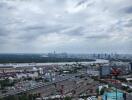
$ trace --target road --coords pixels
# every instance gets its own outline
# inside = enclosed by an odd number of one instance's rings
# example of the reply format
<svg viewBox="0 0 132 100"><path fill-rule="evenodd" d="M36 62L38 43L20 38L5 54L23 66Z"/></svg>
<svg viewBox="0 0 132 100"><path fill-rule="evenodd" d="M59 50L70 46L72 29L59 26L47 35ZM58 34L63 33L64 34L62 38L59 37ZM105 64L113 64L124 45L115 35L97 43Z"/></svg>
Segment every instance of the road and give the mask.
<svg viewBox="0 0 132 100"><path fill-rule="evenodd" d="M2 94L0 95L0 99L1 98L9 96L18 94L23 93L34 90L40 88L50 86L56 83L60 83L64 81L69 80L69 78L64 78L50 83L45 84L47 83L39 83L35 85L32 87L27 88L18 90L13 90L6 92L8 93ZM73 77L70 77L71 80Z"/></svg>
<svg viewBox="0 0 132 100"><path fill-rule="evenodd" d="M72 76L65 77L67 76L65 76L61 78L58 78L56 81L47 83L39 83L33 86L34 87L25 88L17 90L13 90L6 92L8 93L0 94L0 98L8 97L9 96L16 95L22 93L24 93L32 91L36 91L36 90L49 87L54 86L54 84L66 83L67 80L75 80L75 76L74 75ZM71 87L70 84L69 87ZM66 89L68 89L67 87ZM67 85L66 84L66 86L67 86ZM50 92L50 89L49 90ZM47 92L48 92L48 91L47 90Z"/></svg>

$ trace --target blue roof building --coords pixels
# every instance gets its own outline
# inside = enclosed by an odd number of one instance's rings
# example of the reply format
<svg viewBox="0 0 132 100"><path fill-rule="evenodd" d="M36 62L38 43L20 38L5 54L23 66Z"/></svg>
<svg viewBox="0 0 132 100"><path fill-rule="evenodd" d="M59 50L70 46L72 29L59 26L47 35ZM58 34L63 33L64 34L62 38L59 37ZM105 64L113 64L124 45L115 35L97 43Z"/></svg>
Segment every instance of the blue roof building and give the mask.
<svg viewBox="0 0 132 100"><path fill-rule="evenodd" d="M104 99L102 100L124 100L123 95L123 93L117 91L117 93L115 92L105 92L102 98Z"/></svg>

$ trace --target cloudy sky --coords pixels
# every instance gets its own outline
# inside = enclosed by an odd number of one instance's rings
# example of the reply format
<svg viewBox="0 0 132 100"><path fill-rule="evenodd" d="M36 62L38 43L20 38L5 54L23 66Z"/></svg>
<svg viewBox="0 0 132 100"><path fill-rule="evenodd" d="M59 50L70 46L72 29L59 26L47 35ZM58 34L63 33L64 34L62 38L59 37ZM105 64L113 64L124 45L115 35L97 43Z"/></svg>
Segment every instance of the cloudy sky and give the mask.
<svg viewBox="0 0 132 100"><path fill-rule="evenodd" d="M126 53L132 53L132 5L131 0L0 0L0 53L42 53L53 52L54 50L58 52L79 53L105 53L109 52Z"/></svg>

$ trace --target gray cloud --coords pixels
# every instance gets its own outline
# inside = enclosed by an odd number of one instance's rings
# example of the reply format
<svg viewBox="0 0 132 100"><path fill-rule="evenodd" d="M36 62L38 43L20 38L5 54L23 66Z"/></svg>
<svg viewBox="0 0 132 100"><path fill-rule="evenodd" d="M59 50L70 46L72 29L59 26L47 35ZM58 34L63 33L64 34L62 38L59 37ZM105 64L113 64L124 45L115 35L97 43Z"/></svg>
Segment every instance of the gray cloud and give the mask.
<svg viewBox="0 0 132 100"><path fill-rule="evenodd" d="M132 53L132 48L131 44L132 40L131 36L132 28L132 21L131 13L132 11L131 0L117 0L113 1L109 0L55 0L45 0L40 2L40 0L19 1L9 1L0 1L0 46L1 44L0 52L34 52L49 52L55 50L62 52L82 52L87 53L92 51L99 52L119 52L119 50L123 49L121 52L127 53Z"/></svg>
<svg viewBox="0 0 132 100"><path fill-rule="evenodd" d="M103 39L109 39L111 36L107 34L103 35L105 34L101 35L91 36L86 37L89 39L96 39L94 40Z"/></svg>
<svg viewBox="0 0 132 100"><path fill-rule="evenodd" d="M126 7L123 9L122 9L124 13L131 14L132 14L132 5L127 7Z"/></svg>

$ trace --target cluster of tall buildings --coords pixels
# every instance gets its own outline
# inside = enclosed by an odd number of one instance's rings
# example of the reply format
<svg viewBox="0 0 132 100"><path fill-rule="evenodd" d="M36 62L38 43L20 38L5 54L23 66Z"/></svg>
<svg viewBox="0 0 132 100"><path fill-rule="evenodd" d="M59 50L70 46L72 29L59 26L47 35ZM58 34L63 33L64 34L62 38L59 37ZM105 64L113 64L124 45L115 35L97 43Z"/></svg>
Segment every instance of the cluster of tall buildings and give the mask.
<svg viewBox="0 0 132 100"><path fill-rule="evenodd" d="M113 61L111 62L110 62L107 64L98 65L98 64L94 66L88 66L87 69L87 73L92 76L96 76L105 77L110 76L112 73L112 69L116 69L120 71L120 75L123 75L128 74L132 72L132 63L130 62L125 62L117 61Z"/></svg>

